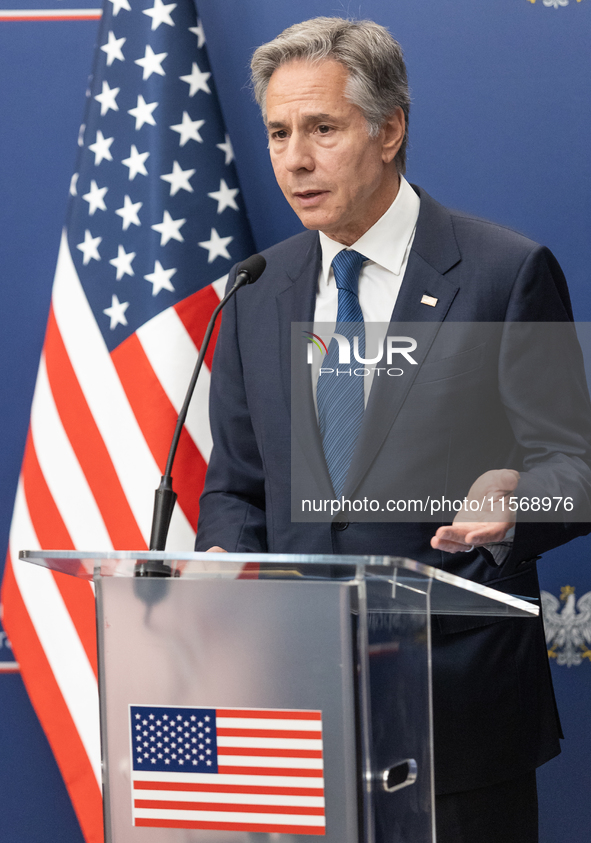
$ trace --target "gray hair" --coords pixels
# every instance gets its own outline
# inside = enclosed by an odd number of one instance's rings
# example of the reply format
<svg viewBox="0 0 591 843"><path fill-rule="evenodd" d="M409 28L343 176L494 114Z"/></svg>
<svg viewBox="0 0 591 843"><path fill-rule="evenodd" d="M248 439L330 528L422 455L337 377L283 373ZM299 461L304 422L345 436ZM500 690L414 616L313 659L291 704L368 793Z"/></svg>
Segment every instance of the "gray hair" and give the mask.
<svg viewBox="0 0 591 843"><path fill-rule="evenodd" d="M410 102L407 75L401 47L385 28L369 20L355 21L334 17L317 17L289 27L273 40L261 46L255 51L251 63L252 84L255 98L266 121L266 92L272 73L282 65L297 59L315 62L325 59L337 60L350 72L345 92L349 101L360 109L366 120L370 137L376 137L380 129L398 107L402 108L406 123L404 139L395 159L398 172L404 174L406 167L406 155Z"/></svg>

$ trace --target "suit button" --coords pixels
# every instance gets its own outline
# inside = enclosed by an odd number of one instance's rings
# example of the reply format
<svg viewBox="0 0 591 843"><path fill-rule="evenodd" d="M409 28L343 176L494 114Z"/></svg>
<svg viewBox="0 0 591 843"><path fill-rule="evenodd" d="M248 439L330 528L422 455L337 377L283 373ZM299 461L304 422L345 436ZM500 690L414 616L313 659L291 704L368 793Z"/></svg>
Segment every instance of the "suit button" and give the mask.
<svg viewBox="0 0 591 843"><path fill-rule="evenodd" d="M347 529L349 525L349 522L343 521L334 521L333 524L334 529L338 531L343 531Z"/></svg>

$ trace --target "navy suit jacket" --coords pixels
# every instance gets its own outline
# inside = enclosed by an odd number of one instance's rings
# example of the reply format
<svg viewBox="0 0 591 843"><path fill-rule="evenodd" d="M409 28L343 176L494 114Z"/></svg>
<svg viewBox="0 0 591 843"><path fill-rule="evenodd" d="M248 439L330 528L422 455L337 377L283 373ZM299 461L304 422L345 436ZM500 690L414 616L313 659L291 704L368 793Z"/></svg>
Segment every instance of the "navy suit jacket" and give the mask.
<svg viewBox="0 0 591 843"><path fill-rule="evenodd" d="M541 482L546 494L570 494L587 506L591 500L591 416L581 360L571 348L566 354L575 402L540 389L533 406L519 396L524 382L509 376L507 389L489 387L502 366L497 345L479 342L472 323L571 322L569 295L561 269L550 252L511 230L445 209L417 187L421 202L416 234L394 312L383 317L397 323L422 323L417 362L404 388L392 388L392 382L375 379L346 483L345 496L361 498L368 489L387 493L391 472L412 483L424 460L415 447L401 447L419 421L434 453L449 445L442 420L452 405L463 408L460 417L467 430L477 428L484 412L498 420L494 448L482 454L481 469L508 467L524 471L518 492L525 496L539 492ZM225 309L214 359L210 398L210 414L214 446L202 495L196 550L218 545L228 551L392 555L409 557L514 594L539 596L535 561L539 554L591 529L588 523L518 524L510 557L498 569L479 552L448 554L430 548L430 539L439 524L366 521L302 523L291 519L291 455L303 431L307 445L297 459L305 460L311 488L307 497L333 497L316 423L311 388L303 390L293 443L291 429L291 324L313 321L321 254L317 232L304 232L264 252L268 267L254 286L241 289ZM453 792L499 782L533 769L559 752L559 729L541 621L439 616L432 628L436 783L437 792ZM455 348L439 329L443 323L466 323L468 339ZM488 381L486 405L476 398L481 381ZM420 303L424 293L438 300L435 308Z"/></svg>

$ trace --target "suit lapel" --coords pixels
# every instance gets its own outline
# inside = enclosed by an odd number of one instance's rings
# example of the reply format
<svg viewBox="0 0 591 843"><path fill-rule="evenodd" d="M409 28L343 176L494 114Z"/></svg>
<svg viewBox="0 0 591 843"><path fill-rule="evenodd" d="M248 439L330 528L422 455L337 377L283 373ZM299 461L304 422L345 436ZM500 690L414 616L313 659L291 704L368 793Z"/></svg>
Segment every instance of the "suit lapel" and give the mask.
<svg viewBox="0 0 591 843"><path fill-rule="evenodd" d="M401 288L392 316L388 335L410 336L417 341L417 349L412 355L419 365L404 365L405 375L402 379L375 376L367 405L362 427L344 488L344 497L353 497L356 489L374 461L391 429L421 366L458 291L459 287L448 280L443 274L461 259L449 213L422 191L416 191L420 193L421 205L415 237ZM434 307L420 301L424 295L437 300Z"/></svg>
<svg viewBox="0 0 591 843"><path fill-rule="evenodd" d="M332 486L325 460L315 412L310 369L303 357L292 360L292 323L307 323L306 327L312 330L318 279L321 266L321 252L318 237L315 233L300 265L296 271L286 275L278 290L276 298L280 336L280 348L282 379L285 399L291 415L292 433L300 439L302 452L306 455L310 470L323 497L329 498L333 496ZM292 395L296 397L297 407L292 406Z"/></svg>
<svg viewBox="0 0 591 843"><path fill-rule="evenodd" d="M282 380L287 405L291 408L291 377L292 373L291 344L292 322L312 323L314 311L317 283L321 262L321 253L318 237L315 233L310 239L310 243L305 251L302 262L294 271L286 272L277 289L276 299L280 337L280 360Z"/></svg>

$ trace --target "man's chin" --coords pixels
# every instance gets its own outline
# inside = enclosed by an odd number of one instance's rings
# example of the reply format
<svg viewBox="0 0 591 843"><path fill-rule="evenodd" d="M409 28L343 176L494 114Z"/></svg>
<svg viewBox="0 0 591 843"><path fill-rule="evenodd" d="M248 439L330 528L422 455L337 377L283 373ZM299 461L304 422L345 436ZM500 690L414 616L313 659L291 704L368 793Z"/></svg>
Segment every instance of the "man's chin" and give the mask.
<svg viewBox="0 0 591 843"><path fill-rule="evenodd" d="M301 207L292 205L292 208L306 229L315 230L323 230L323 228L330 224L325 214L319 212L315 209L302 209Z"/></svg>
<svg viewBox="0 0 591 843"><path fill-rule="evenodd" d="M324 213L315 212L311 210L305 210L293 208L300 221L305 228L309 230L314 230L321 231L329 237L333 239L338 239L333 235L334 227L334 222Z"/></svg>

